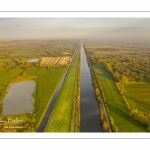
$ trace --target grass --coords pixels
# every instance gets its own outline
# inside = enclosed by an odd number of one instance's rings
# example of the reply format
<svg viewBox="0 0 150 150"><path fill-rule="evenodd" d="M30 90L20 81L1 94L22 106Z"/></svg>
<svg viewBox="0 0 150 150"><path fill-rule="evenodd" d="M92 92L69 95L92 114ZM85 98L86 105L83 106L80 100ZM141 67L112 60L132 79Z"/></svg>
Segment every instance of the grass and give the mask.
<svg viewBox="0 0 150 150"><path fill-rule="evenodd" d="M35 113L36 113L35 117L36 121L35 123L35 127L38 128L40 122L41 122L44 115L48 106L58 85L63 74L65 70L66 69L62 67L60 68L53 68L49 69L43 68L33 68L29 69L27 73L29 77L30 76L37 76L36 86L35 107Z"/></svg>
<svg viewBox="0 0 150 150"><path fill-rule="evenodd" d="M1 100L4 94L7 87L12 80L20 74L23 70L21 69L9 69L8 71L6 70L0 70L0 100Z"/></svg>
<svg viewBox="0 0 150 150"><path fill-rule="evenodd" d="M133 83L129 83L121 84L119 85L124 94L124 95L129 103L131 107L131 108L140 110L141 111L144 113L146 113L150 114L150 83L146 82L137 82Z"/></svg>
<svg viewBox="0 0 150 150"><path fill-rule="evenodd" d="M24 81L29 80L36 80L36 90L34 98L35 98L34 107L35 122L34 125L35 128L38 127L38 126L44 115L47 108L48 107L51 100L59 82L65 70L66 69L62 67L60 68L53 68L49 69L43 68L31 68L28 70L27 70L25 75L21 75L18 79L18 76L23 70L19 69L11 69L7 71L5 70L0 70L0 84L1 100L3 96L9 83L13 81L14 82ZM26 115L28 114L23 114L16 116L17 115L10 116L12 117L16 117L20 118L23 115L27 116ZM26 119L23 120L26 122ZM9 116L6 117L9 118ZM35 129L31 130L34 131L34 130ZM12 130L7 130L10 131ZM15 78L16 76L17 78ZM15 129L14 131L16 131Z"/></svg>
<svg viewBox="0 0 150 150"><path fill-rule="evenodd" d="M141 124L137 122L133 119L129 117L129 113L127 108L124 102L123 101L121 96L117 88L114 80L111 74L105 70L104 66L102 66L94 65L93 67L95 70L102 85L103 91L105 95L107 107L108 107L110 114L113 118L116 125L117 125L119 133L120 132L146 132L146 129Z"/></svg>
<svg viewBox="0 0 150 150"><path fill-rule="evenodd" d="M71 126L71 121L73 117L72 113L74 108L73 109L74 101L76 100L75 96L76 92L76 88L77 80L76 81L77 75L77 67L79 55L79 51L77 51L73 59L65 79L60 92L57 100L52 113L50 117L49 121L46 127L45 132L70 132Z"/></svg>

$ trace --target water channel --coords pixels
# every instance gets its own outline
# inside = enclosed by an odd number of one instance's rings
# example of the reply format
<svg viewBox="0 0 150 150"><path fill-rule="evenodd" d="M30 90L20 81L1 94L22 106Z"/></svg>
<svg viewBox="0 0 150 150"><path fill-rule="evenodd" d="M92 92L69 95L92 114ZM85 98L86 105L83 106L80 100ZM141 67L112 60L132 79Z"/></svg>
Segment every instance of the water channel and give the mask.
<svg viewBox="0 0 150 150"><path fill-rule="evenodd" d="M65 77L67 73L67 69L63 76L60 83L59 84L57 89L54 95L54 97L53 97L49 106L41 123L38 129L37 128L37 132L44 132L44 130L48 122L49 118L51 114L56 101L58 96L61 89L61 87L64 81Z"/></svg>
<svg viewBox="0 0 150 150"><path fill-rule="evenodd" d="M92 81L91 76L86 57L82 43L81 44L81 91L80 96L81 100L81 124L80 131L83 132L102 132L102 128L100 124L100 121L98 104L95 98L94 89L92 83ZM64 81L65 77L67 73L67 69L65 73L66 74L64 74L58 87L50 104L42 121L38 129L37 128L37 132L43 132L45 128L51 113L55 104L57 98L61 89L61 87Z"/></svg>
<svg viewBox="0 0 150 150"><path fill-rule="evenodd" d="M81 115L80 132L102 132L102 128L100 124L100 120L99 109L98 104L95 97L94 90L92 83L92 77L91 79L90 69L88 65L86 56L83 45L81 42L81 86L80 97L81 111L80 109Z"/></svg>
<svg viewBox="0 0 150 150"><path fill-rule="evenodd" d="M37 128L37 132L44 132L44 130L48 122L49 118L51 114L56 101L58 97L60 91L63 83L65 79L68 69L67 69L64 74L62 78L60 83L59 84L57 89L53 97L47 110L41 123L38 129ZM71 63L76 51L75 49L75 51L71 59L70 58L70 63Z"/></svg>

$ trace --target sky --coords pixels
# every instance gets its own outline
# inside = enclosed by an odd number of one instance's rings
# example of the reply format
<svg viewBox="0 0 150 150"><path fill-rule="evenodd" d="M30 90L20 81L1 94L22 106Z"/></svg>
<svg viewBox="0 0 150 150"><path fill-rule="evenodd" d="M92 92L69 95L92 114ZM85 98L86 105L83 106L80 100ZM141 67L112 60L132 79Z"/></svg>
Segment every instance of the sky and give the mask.
<svg viewBox="0 0 150 150"><path fill-rule="evenodd" d="M120 39L121 38L131 38L135 39L139 38L150 39L150 18L0 18L0 38L1 40L18 39L40 39L44 38L55 39L73 39L75 38L80 39L101 38L112 38L110 39L116 38Z"/></svg>

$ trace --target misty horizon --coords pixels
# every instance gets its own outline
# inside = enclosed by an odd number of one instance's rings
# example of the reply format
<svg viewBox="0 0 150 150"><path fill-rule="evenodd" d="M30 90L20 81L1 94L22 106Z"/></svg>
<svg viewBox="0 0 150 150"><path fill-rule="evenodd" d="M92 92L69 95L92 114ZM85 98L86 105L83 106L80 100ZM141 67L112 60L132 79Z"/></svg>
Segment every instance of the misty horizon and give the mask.
<svg viewBox="0 0 150 150"><path fill-rule="evenodd" d="M149 25L150 23L150 19L148 18L0 18L0 40L2 41L19 40L29 40L50 39L54 40L58 39L62 40L62 39L66 40L70 39L84 40L95 39L97 40L102 39L105 41L115 40L119 41L123 40L128 41L138 41L142 42L144 41L148 42L150 39L150 29Z"/></svg>

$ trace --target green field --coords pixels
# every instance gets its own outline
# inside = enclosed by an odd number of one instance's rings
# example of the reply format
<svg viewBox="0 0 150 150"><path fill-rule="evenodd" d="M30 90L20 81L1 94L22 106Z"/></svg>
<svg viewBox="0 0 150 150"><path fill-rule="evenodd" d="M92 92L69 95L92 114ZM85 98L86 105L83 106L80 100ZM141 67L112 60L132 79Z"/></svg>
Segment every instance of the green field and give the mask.
<svg viewBox="0 0 150 150"><path fill-rule="evenodd" d="M97 74L102 86L104 94L105 94L106 102L108 108L111 116L112 116L117 127L119 132L146 132L146 130L144 127L144 126L137 122L133 119L129 117L129 113L127 108L118 90L114 80L112 76L109 72L105 70L104 66L96 65L92 66Z"/></svg>
<svg viewBox="0 0 150 150"><path fill-rule="evenodd" d="M141 111L144 113L146 113L150 114L150 83L146 82L137 82L133 83L129 83L121 84L119 85L124 94L124 95L129 103L131 107L131 108L140 110Z"/></svg>
<svg viewBox="0 0 150 150"><path fill-rule="evenodd" d="M91 51L96 50L124 50L124 51L128 50L126 51L131 50L135 50L135 51L143 49L141 50L149 50L149 46L145 45L131 44L117 44L119 43L115 44L109 43L106 44L102 43L100 45L100 42L96 42L90 43L91 42L87 43L89 42L86 43L85 41L85 47L86 49Z"/></svg>
<svg viewBox="0 0 150 150"><path fill-rule="evenodd" d="M37 76L36 83L35 103L35 116L36 122L35 121L35 126L37 129L39 125L42 120L43 115L44 117L45 112L48 107L50 102L57 87L64 72L65 72L66 68L60 67L62 68L53 68L49 69L43 68L32 68L27 71L27 75L30 76Z"/></svg>
<svg viewBox="0 0 150 150"><path fill-rule="evenodd" d="M79 51L77 51L73 59L69 69L63 84L59 95L55 105L53 111L51 115L48 123L46 127L45 132L70 132L71 126L71 121L74 115L72 115L73 109L74 109L73 104L74 106L74 101L76 100L75 96L76 92L76 88L77 80L76 81L77 75L77 66L79 58Z"/></svg>
<svg viewBox="0 0 150 150"><path fill-rule="evenodd" d="M29 126L25 129L22 130L25 131L35 131L36 127L37 128L41 121L50 102L64 72L65 72L66 68L62 67L60 68L53 68L49 69L45 68L31 68L25 71L25 73L24 73L19 76L18 75L24 70L18 69L9 69L8 71L4 70L0 70L0 105L1 105L5 92L9 84L13 82L17 82L25 80L32 80L34 79L36 83L36 87L35 94L33 95L35 100L34 103L34 109L33 113L17 115L9 116L0 116L1 119L5 117L7 119L11 117L12 118L24 118L24 126ZM14 130L10 129L4 130L6 129L2 129L2 131L7 132L12 131L10 132L20 131L15 129ZM36 120L32 122L30 119L30 118L34 120ZM34 114L34 118L33 116Z"/></svg>
<svg viewBox="0 0 150 150"><path fill-rule="evenodd" d="M10 82L16 77L24 70L20 69L10 69L8 70L0 70L0 101L2 101L2 96L3 98L6 89Z"/></svg>
<svg viewBox="0 0 150 150"><path fill-rule="evenodd" d="M9 117L14 118L18 117L19 118L23 117L24 119L22 126L25 126L26 128L18 130L8 129L5 130L5 127L0 127L0 131L5 132L13 131L20 132L32 132L36 131L40 124L50 103L62 77L68 65L61 67L53 67L49 68L43 67L39 67L40 61L42 57L51 57L72 56L75 50L79 46L77 41L60 41L56 40L52 41L46 40L13 40L15 41L4 42L0 42L0 112L3 112L2 101L6 93L7 89L11 83L23 81L34 80L36 85L35 93L32 95L34 99L33 105L34 109L33 112L28 113L24 114L8 116L4 116L0 114L0 119L2 118L7 121ZM39 59L39 62L33 64L25 61L31 59ZM76 123L79 120L75 118L73 119ZM73 106L76 110L80 108ZM78 105L78 102L73 104ZM75 125L75 129L77 129L76 127Z"/></svg>
<svg viewBox="0 0 150 150"><path fill-rule="evenodd" d="M36 40L38 41L33 40L29 41L25 41L21 40L22 41L17 40L19 41L15 41L5 42L7 43L0 42L0 69L6 69L17 68L21 68L21 69L27 65L26 60L31 59L39 59L39 64L42 57L49 57L72 56L73 53L77 46L77 42L75 41L47 41L49 40L44 41Z"/></svg>

